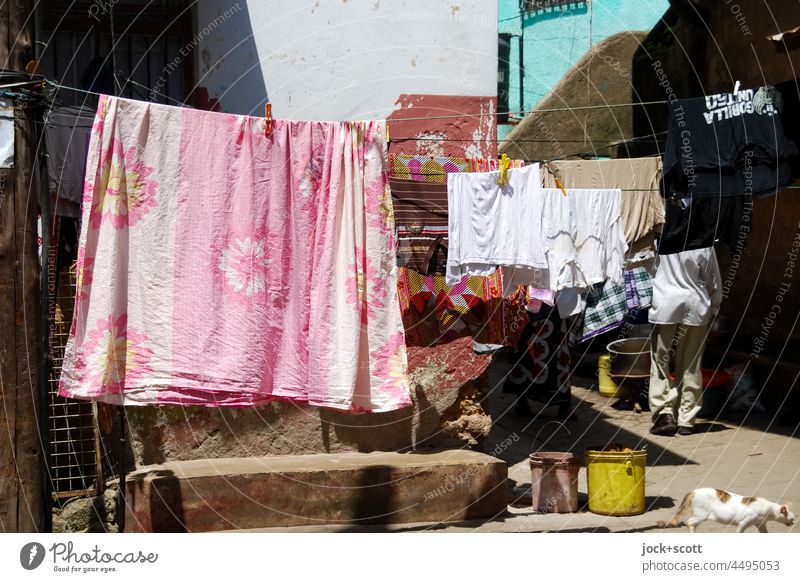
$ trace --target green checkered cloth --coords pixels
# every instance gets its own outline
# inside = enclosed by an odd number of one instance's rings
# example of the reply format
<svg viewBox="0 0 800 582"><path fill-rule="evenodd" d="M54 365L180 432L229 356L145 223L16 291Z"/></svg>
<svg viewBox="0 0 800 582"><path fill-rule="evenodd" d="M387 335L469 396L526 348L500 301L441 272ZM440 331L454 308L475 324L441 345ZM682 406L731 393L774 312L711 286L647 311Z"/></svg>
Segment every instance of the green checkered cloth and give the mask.
<svg viewBox="0 0 800 582"><path fill-rule="evenodd" d="M652 303L652 277L646 268L638 267L628 271L625 271L624 278L626 302L629 310L648 308Z"/></svg>

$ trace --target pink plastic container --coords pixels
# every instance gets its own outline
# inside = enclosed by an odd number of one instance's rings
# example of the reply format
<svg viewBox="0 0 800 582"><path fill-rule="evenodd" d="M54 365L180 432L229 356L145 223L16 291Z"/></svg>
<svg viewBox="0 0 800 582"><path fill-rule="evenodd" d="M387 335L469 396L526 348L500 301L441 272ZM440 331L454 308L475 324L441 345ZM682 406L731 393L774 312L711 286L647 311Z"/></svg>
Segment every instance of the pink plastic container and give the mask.
<svg viewBox="0 0 800 582"><path fill-rule="evenodd" d="M546 513L569 513L577 511L578 505L578 493L577 489L580 460L578 454L561 452L543 452L530 454L532 507L535 511Z"/></svg>

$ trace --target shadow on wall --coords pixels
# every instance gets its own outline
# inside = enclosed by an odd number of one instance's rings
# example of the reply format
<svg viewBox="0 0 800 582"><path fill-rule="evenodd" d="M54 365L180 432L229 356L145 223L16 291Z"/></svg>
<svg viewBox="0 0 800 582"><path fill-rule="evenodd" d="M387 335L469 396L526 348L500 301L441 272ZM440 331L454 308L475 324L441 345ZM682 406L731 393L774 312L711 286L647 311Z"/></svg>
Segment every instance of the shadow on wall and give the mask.
<svg viewBox="0 0 800 582"><path fill-rule="evenodd" d="M269 99L252 27L250 11L246 2L234 2L223 11L219 2L211 0L197 0L193 40L196 44L196 83L192 93L192 99L196 107L229 113L261 116L264 112L264 105Z"/></svg>

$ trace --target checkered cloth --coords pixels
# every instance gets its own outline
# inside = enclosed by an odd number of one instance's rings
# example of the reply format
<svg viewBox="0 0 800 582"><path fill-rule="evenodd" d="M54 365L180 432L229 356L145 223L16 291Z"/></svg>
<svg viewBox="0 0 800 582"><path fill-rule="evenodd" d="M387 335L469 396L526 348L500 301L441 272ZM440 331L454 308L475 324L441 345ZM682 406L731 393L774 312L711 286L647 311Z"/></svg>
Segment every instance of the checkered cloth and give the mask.
<svg viewBox="0 0 800 582"><path fill-rule="evenodd" d="M652 302L652 277L646 269L640 267L624 272L624 286L612 284L607 281L601 284L595 285L593 289L586 294L586 307L581 315L575 321L570 339L574 343L579 343L616 328L623 324L630 310L637 310L649 307Z"/></svg>
<svg viewBox="0 0 800 582"><path fill-rule="evenodd" d="M586 295L586 307L583 313L583 321L582 332L580 341L585 341L590 338L599 335L622 325L628 312L625 289L619 285L606 281L605 283L597 285Z"/></svg>
<svg viewBox="0 0 800 582"><path fill-rule="evenodd" d="M624 276L626 302L629 310L642 309L652 306L652 276L645 268L639 267L631 270L625 271Z"/></svg>

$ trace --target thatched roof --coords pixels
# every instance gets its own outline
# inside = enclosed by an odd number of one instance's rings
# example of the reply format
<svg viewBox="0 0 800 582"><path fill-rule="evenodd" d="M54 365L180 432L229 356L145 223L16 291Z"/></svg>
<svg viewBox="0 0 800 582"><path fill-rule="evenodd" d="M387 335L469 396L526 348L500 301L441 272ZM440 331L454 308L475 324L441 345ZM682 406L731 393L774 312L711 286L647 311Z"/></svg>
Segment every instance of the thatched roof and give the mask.
<svg viewBox="0 0 800 582"><path fill-rule="evenodd" d="M631 68L633 54L647 34L646 32L626 31L612 36L597 44L576 63L532 112L528 114L500 145L498 153L506 153L512 158L531 160L557 159L585 152L595 152L599 156L613 155L614 150L609 144L625 141L633 137L631 107L610 107L609 105L630 103L632 99ZM583 107L597 104L597 108L549 112L541 110Z"/></svg>

